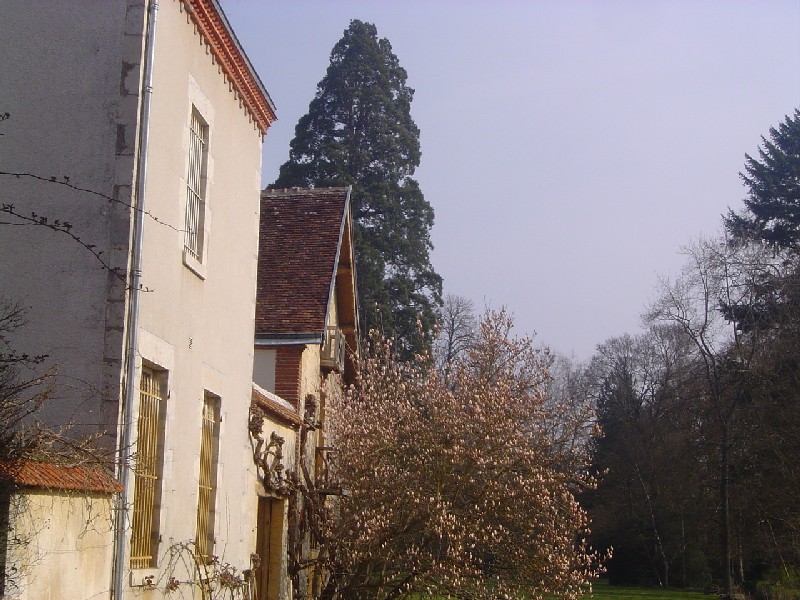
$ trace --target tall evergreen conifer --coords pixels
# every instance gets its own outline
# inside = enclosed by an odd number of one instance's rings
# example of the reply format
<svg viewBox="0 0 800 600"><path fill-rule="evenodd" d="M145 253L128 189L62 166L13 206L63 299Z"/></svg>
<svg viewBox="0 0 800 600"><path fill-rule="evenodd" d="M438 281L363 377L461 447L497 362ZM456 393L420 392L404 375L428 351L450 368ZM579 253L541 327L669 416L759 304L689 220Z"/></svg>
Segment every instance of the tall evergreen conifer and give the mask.
<svg viewBox="0 0 800 600"><path fill-rule="evenodd" d="M741 243L765 243L785 260L795 261L800 248L800 110L796 110L775 128L770 129L768 138L764 136L756 158L746 154L744 172L739 174L748 190L744 210L738 213L731 210L724 218L724 224L733 241ZM741 330L746 332L777 326L786 310L795 311L790 305L798 300L791 288L795 287L799 272L796 268L789 280L767 269L751 283L753 295L747 303L723 303L721 309L726 318L736 323Z"/></svg>
<svg viewBox="0 0 800 600"><path fill-rule="evenodd" d="M763 136L758 158L746 155L745 170L740 176L749 190L748 196L744 201L746 210L742 213L729 212L725 219L725 225L734 238L760 240L778 248L800 250L800 110L796 109L793 115L788 116L778 127L770 129L769 140Z"/></svg>
<svg viewBox="0 0 800 600"><path fill-rule="evenodd" d="M379 39L374 25L354 19L331 53L330 65L305 116L299 120L290 148L290 158L280 169L279 178L269 187L278 188L317 186L353 186L351 201L356 225L354 232L362 332L374 328L397 339L397 348L405 355L429 345L435 319L435 307L441 303L442 280L430 263L430 234L435 212L425 199L413 174L420 161L419 130L409 114L414 91L406 85L407 76L386 38ZM418 333L417 318L422 324L423 340Z"/></svg>

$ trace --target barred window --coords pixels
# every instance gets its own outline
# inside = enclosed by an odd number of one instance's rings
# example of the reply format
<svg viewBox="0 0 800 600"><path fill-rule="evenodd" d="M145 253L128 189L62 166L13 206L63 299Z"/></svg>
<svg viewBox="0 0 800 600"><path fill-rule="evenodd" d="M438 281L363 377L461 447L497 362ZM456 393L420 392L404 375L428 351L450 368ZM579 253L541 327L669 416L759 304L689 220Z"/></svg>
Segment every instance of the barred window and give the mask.
<svg viewBox="0 0 800 600"><path fill-rule="evenodd" d="M131 545L131 569L149 568L155 566L157 554L159 527L160 485L163 461L163 434L164 430L163 407L165 395L163 390L164 374L143 367L140 383L140 397L135 460L135 477Z"/></svg>
<svg viewBox="0 0 800 600"><path fill-rule="evenodd" d="M185 240L184 245L186 252L196 260L202 262L203 258L206 182L208 131L208 126L197 111L193 109L191 118L187 180L187 195L185 221Z"/></svg>
<svg viewBox="0 0 800 600"><path fill-rule="evenodd" d="M210 394L206 393L203 404L201 436L199 486L195 548L198 559L204 562L209 562L213 554L214 536L214 522L216 491L216 480L219 442L219 398Z"/></svg>

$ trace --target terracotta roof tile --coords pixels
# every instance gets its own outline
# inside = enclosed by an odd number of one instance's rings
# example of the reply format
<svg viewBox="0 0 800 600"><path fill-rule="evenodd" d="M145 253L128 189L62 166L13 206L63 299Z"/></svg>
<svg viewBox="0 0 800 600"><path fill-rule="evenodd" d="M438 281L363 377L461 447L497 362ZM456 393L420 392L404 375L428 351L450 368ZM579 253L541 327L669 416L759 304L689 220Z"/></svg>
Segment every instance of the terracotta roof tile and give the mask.
<svg viewBox="0 0 800 600"><path fill-rule="evenodd" d="M122 491L122 487L110 474L100 467L94 466L69 466L37 461L27 460L14 463L0 463L0 476L10 477L21 486L26 487L93 492L113 493Z"/></svg>
<svg viewBox="0 0 800 600"><path fill-rule="evenodd" d="M349 188L326 188L304 189L295 188L288 190L264 190L261 197L261 218L259 247L256 326L256 335L323 334L329 297L336 272L336 260L349 198Z"/></svg>
<svg viewBox="0 0 800 600"><path fill-rule="evenodd" d="M303 420L296 411L282 404L270 397L273 395L268 392L265 393L254 387L252 391L252 400L269 414L273 417L292 426L299 426L303 425Z"/></svg>

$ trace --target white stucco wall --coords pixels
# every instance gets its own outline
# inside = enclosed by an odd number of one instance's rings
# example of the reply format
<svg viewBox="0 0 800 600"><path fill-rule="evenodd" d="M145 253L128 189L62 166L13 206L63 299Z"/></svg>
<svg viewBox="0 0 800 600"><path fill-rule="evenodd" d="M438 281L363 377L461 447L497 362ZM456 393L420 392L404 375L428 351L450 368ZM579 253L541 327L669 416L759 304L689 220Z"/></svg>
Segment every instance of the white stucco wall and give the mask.
<svg viewBox="0 0 800 600"><path fill-rule="evenodd" d="M256 485L247 427L253 368L253 327L259 218L261 137L177 0L159 2L145 209L159 220L145 218L139 360L169 371L161 519L162 554L173 544L194 540L195 533L202 401L206 391L220 397L221 417L217 483L215 552L240 569L249 567L256 526ZM97 192L102 196L31 178L0 178L0 201L72 224L71 232L98 249L112 266L127 266L132 181L134 177L144 23L144 0L77 0L68 3L43 0L7 0L1 3L0 113L11 112L11 119L0 124L0 170L52 177ZM48 365L59 368L58 393L42 416L52 423L75 421L92 431L116 431L126 310L125 286L84 248L62 234L39 227L4 227L0 236L0 294L25 305L29 323L16 346L20 351L49 354ZM189 119L194 106L209 125L205 259L199 275L184 265L183 251ZM107 583L111 567L98 558L83 568ZM128 596L140 596L143 589L127 588Z"/></svg>
<svg viewBox="0 0 800 600"><path fill-rule="evenodd" d="M28 491L12 497L10 515L12 526L10 537L20 541L9 545L8 563L17 569L7 584L6 597L15 600L85 600L89 598L108 598L111 580L113 532L111 496L89 495L51 491Z"/></svg>
<svg viewBox="0 0 800 600"><path fill-rule="evenodd" d="M146 195L146 207L164 224L146 218L143 240L142 282L147 291L141 297L140 326L142 331L141 358L152 367L166 371L167 384L165 449L161 496L159 561L154 580L165 581L166 557L171 545L194 541L196 528L202 407L205 392L219 397L221 413L215 521L215 553L240 570L250 567L250 555L254 550L257 504L254 467L247 426L252 384L254 321L259 210L261 138L178 2L161 2L158 15ZM208 124L207 203L203 265L193 270L183 262L190 117L196 109ZM135 598L143 589L129 588L128 594Z"/></svg>

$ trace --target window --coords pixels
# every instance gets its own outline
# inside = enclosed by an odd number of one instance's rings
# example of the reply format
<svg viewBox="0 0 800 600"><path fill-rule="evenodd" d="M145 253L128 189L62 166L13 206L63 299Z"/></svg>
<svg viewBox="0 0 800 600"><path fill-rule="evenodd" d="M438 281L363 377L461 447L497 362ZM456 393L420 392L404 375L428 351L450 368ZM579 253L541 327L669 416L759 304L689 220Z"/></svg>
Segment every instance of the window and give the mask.
<svg viewBox="0 0 800 600"><path fill-rule="evenodd" d="M201 435L199 485L195 550L198 559L205 563L209 562L213 554L214 536L214 519L216 492L216 480L219 440L219 398L206 393L203 404Z"/></svg>
<svg viewBox="0 0 800 600"><path fill-rule="evenodd" d="M131 544L131 569L140 569L154 567L156 562L159 532L159 514L162 468L164 424L163 414L164 408L164 375L143 367L140 384L140 402L137 429L138 433L135 460L135 479Z"/></svg>
<svg viewBox="0 0 800 600"><path fill-rule="evenodd" d="M197 262L203 263L206 186L208 126L197 111L193 109L191 116L187 181L187 196L185 222L185 239L184 243L185 253Z"/></svg>

